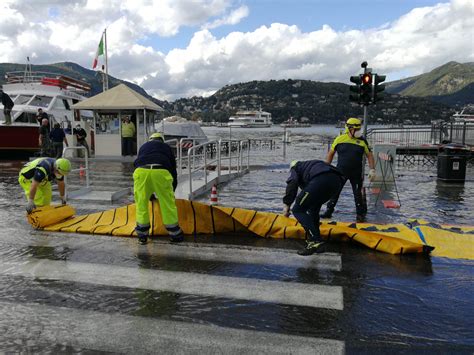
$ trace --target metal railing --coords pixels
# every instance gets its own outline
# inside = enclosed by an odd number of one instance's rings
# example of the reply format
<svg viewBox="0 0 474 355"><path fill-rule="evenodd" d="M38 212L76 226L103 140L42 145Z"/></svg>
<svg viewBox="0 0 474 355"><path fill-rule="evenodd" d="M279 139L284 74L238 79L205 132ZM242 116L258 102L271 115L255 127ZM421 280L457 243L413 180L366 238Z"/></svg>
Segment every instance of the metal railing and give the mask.
<svg viewBox="0 0 474 355"><path fill-rule="evenodd" d="M371 145L380 144L394 144L398 146L408 147L413 146L420 146L424 144L432 144L432 132L430 126L420 126L416 127L390 128L372 128L367 131L367 139Z"/></svg>
<svg viewBox="0 0 474 355"><path fill-rule="evenodd" d="M396 128L373 128L368 130L367 134L367 138L371 145L388 143L397 145L399 147L413 147L431 144L442 144L445 142L459 143L465 145L474 145L474 123L462 122L433 122L431 125Z"/></svg>
<svg viewBox="0 0 474 355"><path fill-rule="evenodd" d="M85 167L82 167L82 165L77 169L72 169L70 173L77 172L81 173L80 174L84 171L85 172L86 184L86 188L89 189L90 187L89 166L89 160L86 147L80 146L76 146L74 147L67 147L63 149L63 153L62 156L67 159L66 154L66 153L70 151L78 151L83 150L84 154L85 163ZM68 197L67 188L68 190L67 177L67 176L64 177L65 183L65 194L66 198Z"/></svg>
<svg viewBox="0 0 474 355"><path fill-rule="evenodd" d="M8 84L27 83L41 83L45 85L50 85L65 88L72 91L87 92L91 90L91 86L87 82L69 77L61 74L48 72L36 71L14 71L12 72L7 72L5 76L6 80Z"/></svg>
<svg viewBox="0 0 474 355"><path fill-rule="evenodd" d="M248 141L228 140L216 140L193 146L187 150L187 156L186 167L183 166L184 158L179 162L181 171L187 170L190 195L193 191L193 179L202 178L203 176L205 187L208 183L208 171L212 169L217 171L217 180L221 177L222 172L224 165L228 171L229 175L233 172L241 174L244 170L244 157L243 153L247 150L247 160L246 165L248 170L250 160L249 145Z"/></svg>
<svg viewBox="0 0 474 355"><path fill-rule="evenodd" d="M176 139L169 139L164 142L169 145L174 151L177 165L177 175L179 176L183 174L183 157L185 152L190 148L196 145L198 139L190 138L183 138L179 139L175 138Z"/></svg>
<svg viewBox="0 0 474 355"><path fill-rule="evenodd" d="M455 122L433 121L431 126L433 134L432 140L440 143L447 142L455 143L474 146L474 122Z"/></svg>

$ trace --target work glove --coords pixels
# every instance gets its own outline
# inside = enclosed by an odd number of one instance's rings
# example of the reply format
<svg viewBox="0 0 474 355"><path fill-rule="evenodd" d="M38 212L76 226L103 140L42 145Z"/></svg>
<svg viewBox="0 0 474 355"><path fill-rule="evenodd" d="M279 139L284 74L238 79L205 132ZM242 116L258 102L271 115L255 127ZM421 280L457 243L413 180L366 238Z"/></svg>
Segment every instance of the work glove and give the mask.
<svg viewBox="0 0 474 355"><path fill-rule="evenodd" d="M368 177L369 181L374 181L376 177L376 170L374 169L370 169L369 174L368 172Z"/></svg>
<svg viewBox="0 0 474 355"><path fill-rule="evenodd" d="M63 196L61 196L61 205L66 205L67 203L66 198Z"/></svg>
<svg viewBox="0 0 474 355"><path fill-rule="evenodd" d="M290 213L290 206L286 205L285 204L282 212L282 213L285 217L289 217Z"/></svg>
<svg viewBox="0 0 474 355"><path fill-rule="evenodd" d="M33 200L29 200L27 206L26 205L26 210L28 214L32 213L33 210L36 209L36 206Z"/></svg>

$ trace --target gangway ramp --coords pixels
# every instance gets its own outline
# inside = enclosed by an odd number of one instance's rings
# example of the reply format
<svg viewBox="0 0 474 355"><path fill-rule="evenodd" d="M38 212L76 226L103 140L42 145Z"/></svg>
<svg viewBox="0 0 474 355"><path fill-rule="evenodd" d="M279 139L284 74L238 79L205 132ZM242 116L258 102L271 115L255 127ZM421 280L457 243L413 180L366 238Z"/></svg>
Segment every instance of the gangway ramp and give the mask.
<svg viewBox="0 0 474 355"><path fill-rule="evenodd" d="M214 184L221 184L241 176L249 171L250 146L249 141L224 141L220 140L208 142L189 148L184 155L182 148L178 150L177 161L178 185L175 192L175 197L183 199L193 199L210 190ZM96 159L89 159L85 156L84 160L76 160L79 167L75 168L67 178L67 196L69 200L94 203L114 203L125 197L133 194L133 165L128 157L125 162L115 160L111 161L104 160L103 157ZM73 149L82 149L82 147L72 147L64 149L64 154ZM181 147L181 143L173 142Z"/></svg>
<svg viewBox="0 0 474 355"><path fill-rule="evenodd" d="M195 174L192 179L192 185L190 185L189 176L188 174L184 174L178 177L178 184L175 193L175 198L185 199L189 199L191 200L211 190L211 187L215 184L221 184L232 180L241 176L249 171L248 169L244 169L241 171L233 171L225 170L220 172L214 171L207 171L207 177L204 177L204 174L198 175Z"/></svg>

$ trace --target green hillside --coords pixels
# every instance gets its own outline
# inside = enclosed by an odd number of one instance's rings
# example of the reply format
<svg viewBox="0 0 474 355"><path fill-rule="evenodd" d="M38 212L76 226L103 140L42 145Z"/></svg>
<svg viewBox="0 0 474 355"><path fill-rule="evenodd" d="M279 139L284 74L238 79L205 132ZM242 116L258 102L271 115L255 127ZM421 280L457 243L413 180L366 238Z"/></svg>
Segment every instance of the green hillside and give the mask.
<svg viewBox="0 0 474 355"><path fill-rule="evenodd" d="M430 98L434 101L440 102L451 105L456 105L460 106L474 102L474 93L473 89L474 81L474 62L466 63L448 62L448 63L432 70L431 72L401 80L391 82L387 84L387 91L396 94L406 96L425 97Z"/></svg>
<svg viewBox="0 0 474 355"><path fill-rule="evenodd" d="M325 83L306 80L290 80L255 81L226 86L208 98L196 97L176 100L171 105L172 111L184 116L199 118L205 121L217 121L226 122L229 116L239 110L260 108L271 113L275 123L281 122L291 117L297 118L306 117L313 123L335 123L347 117L363 115L363 107L349 101L349 85L338 83ZM439 103L435 103L426 98L408 97L387 93L385 101L369 108L370 119L379 123L394 124L409 120L413 122L428 123L435 119L447 119L453 114L454 110L446 105Z"/></svg>

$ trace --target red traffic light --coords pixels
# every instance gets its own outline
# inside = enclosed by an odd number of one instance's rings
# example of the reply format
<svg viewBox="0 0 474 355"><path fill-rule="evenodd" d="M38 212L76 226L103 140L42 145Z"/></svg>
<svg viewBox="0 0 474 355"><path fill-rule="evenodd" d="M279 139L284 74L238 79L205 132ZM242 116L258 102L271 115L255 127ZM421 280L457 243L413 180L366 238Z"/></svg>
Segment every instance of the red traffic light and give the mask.
<svg viewBox="0 0 474 355"><path fill-rule="evenodd" d="M372 75L368 73L362 75L362 83L365 84L371 84L372 82Z"/></svg>

